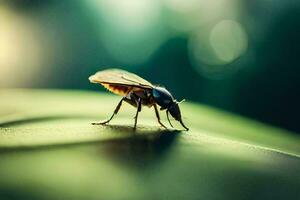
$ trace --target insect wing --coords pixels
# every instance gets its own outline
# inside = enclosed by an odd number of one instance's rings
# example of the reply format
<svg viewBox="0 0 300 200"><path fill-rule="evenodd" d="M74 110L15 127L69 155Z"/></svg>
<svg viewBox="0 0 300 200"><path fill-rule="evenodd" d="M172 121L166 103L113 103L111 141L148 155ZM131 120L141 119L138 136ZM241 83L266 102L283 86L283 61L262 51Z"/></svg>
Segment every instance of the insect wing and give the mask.
<svg viewBox="0 0 300 200"><path fill-rule="evenodd" d="M89 77L90 82L95 83L107 84L111 84L115 85L117 84L126 86L130 86L144 88L153 88L153 86L151 83L135 74L119 69L110 69L106 70L100 71L93 75Z"/></svg>

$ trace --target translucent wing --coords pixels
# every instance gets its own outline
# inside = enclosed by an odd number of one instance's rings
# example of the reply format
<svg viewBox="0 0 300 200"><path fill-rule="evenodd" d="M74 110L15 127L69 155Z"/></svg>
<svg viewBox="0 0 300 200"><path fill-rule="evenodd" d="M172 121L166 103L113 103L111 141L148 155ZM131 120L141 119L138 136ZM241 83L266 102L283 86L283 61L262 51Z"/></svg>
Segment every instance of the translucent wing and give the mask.
<svg viewBox="0 0 300 200"><path fill-rule="evenodd" d="M95 83L99 83L101 84L110 91L116 94L121 95L125 95L129 92L133 90L149 89L153 89L153 85L149 82L142 78L132 73L119 69L108 69L106 70L100 71L93 75L89 77L90 82Z"/></svg>
<svg viewBox="0 0 300 200"><path fill-rule="evenodd" d="M116 84L132 86L136 86L140 87L151 88L153 87L151 83L140 77L139 76L124 70L118 69L109 69L101 71L100 71L93 75L89 77L90 82L95 83L101 83Z"/></svg>

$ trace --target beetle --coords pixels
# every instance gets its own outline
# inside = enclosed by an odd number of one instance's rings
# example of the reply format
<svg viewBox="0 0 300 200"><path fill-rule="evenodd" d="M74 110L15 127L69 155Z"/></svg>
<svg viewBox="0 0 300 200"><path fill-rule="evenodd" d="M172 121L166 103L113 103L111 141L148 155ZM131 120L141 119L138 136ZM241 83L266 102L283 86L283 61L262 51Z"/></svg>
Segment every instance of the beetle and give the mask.
<svg viewBox="0 0 300 200"><path fill-rule="evenodd" d="M103 122L93 123L91 124L96 125L104 125L110 122L113 118L118 112L121 106L123 101L124 101L137 108L135 116L134 129L136 129L137 121L139 112L141 111L142 105L150 107L154 106L154 109L158 122L162 127L167 128L161 121L157 106L160 106L160 110L166 110L167 118L172 128L173 126L169 118L169 112L175 120L179 121L182 126L188 131L189 130L184 124L182 120L181 113L179 106L179 103L166 88L159 86L154 85L142 78L137 75L121 69L107 69L98 72L88 78L91 83L96 83L100 84L113 93L122 96L122 98L116 107L112 115L109 119Z"/></svg>

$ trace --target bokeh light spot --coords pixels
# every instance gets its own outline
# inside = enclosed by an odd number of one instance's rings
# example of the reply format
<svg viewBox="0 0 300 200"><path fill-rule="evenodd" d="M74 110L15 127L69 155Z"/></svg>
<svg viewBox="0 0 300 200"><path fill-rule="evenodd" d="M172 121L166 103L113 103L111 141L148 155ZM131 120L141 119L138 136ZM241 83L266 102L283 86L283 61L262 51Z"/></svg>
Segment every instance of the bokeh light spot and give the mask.
<svg viewBox="0 0 300 200"><path fill-rule="evenodd" d="M247 35L245 31L241 25L237 22L232 20L222 20L222 21L215 25L215 26L212 30L210 36L210 43L218 58L226 63L232 62L234 60L239 57L246 51L248 44L248 40Z"/></svg>
<svg viewBox="0 0 300 200"><path fill-rule="evenodd" d="M189 53L192 65L199 73L207 77L212 78L221 78L235 71L239 67L233 63L233 62L243 55L246 51L248 46L248 37L243 27L238 22L231 20L222 20L211 28L206 26L206 29L200 29L191 36L189 40Z"/></svg>
<svg viewBox="0 0 300 200"><path fill-rule="evenodd" d="M43 58L43 54L41 45L40 41L41 36L37 27L34 23L24 16L18 15L7 7L2 6L4 7L0 7L0 22L1 26L0 33L0 86L12 87L18 85L22 85L23 87L31 82L38 70L42 65Z"/></svg>
<svg viewBox="0 0 300 200"><path fill-rule="evenodd" d="M126 0L128 1L111 0L107 1L106 0L102 1L99 1L100 5L99 5L103 12L102 16L105 21L113 26L119 27L124 32L137 32L141 31L142 32L154 23L159 15L159 6L158 1L152 0Z"/></svg>
<svg viewBox="0 0 300 200"><path fill-rule="evenodd" d="M236 0L220 0L216 1L200 0L164 0L166 8L168 12L166 14L168 23L170 27L176 31L183 32L187 32L192 31L196 28L205 26L213 24L222 19L230 17L236 17L238 12Z"/></svg>
<svg viewBox="0 0 300 200"><path fill-rule="evenodd" d="M131 0L125 1L111 0L109 1L103 0L96 3L93 1L90 2L96 14L96 18L101 19L98 23L102 26L99 26L100 37L103 44L109 54L116 60L125 65L136 66L146 62L165 39L165 33L161 20L161 6L159 1L155 0Z"/></svg>

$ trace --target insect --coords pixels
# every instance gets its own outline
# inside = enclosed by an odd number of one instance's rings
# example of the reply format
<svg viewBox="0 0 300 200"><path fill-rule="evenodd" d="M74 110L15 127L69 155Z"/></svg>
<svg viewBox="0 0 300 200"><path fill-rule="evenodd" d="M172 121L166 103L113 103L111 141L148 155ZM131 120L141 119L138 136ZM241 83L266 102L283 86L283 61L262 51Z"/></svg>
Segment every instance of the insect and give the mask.
<svg viewBox="0 0 300 200"><path fill-rule="evenodd" d="M178 104L180 103L175 100L172 95L168 90L163 87L152 85L151 83L135 74L129 72L124 70L118 69L105 69L107 70L100 71L93 75L89 77L90 83L98 83L100 84L113 93L122 96L122 98L116 107L111 117L106 121L97 123L93 123L93 125L103 125L109 123L118 112L121 106L123 101L124 101L137 108L135 116L134 129L136 129L137 121L139 112L141 111L142 105L150 107L154 106L154 110L159 124L165 128L167 128L161 121L157 106L160 106L160 110L166 110L167 118L172 128L173 126L169 118L169 112L175 120L179 121L182 126L187 130L189 130L184 124L182 120L180 109Z"/></svg>

